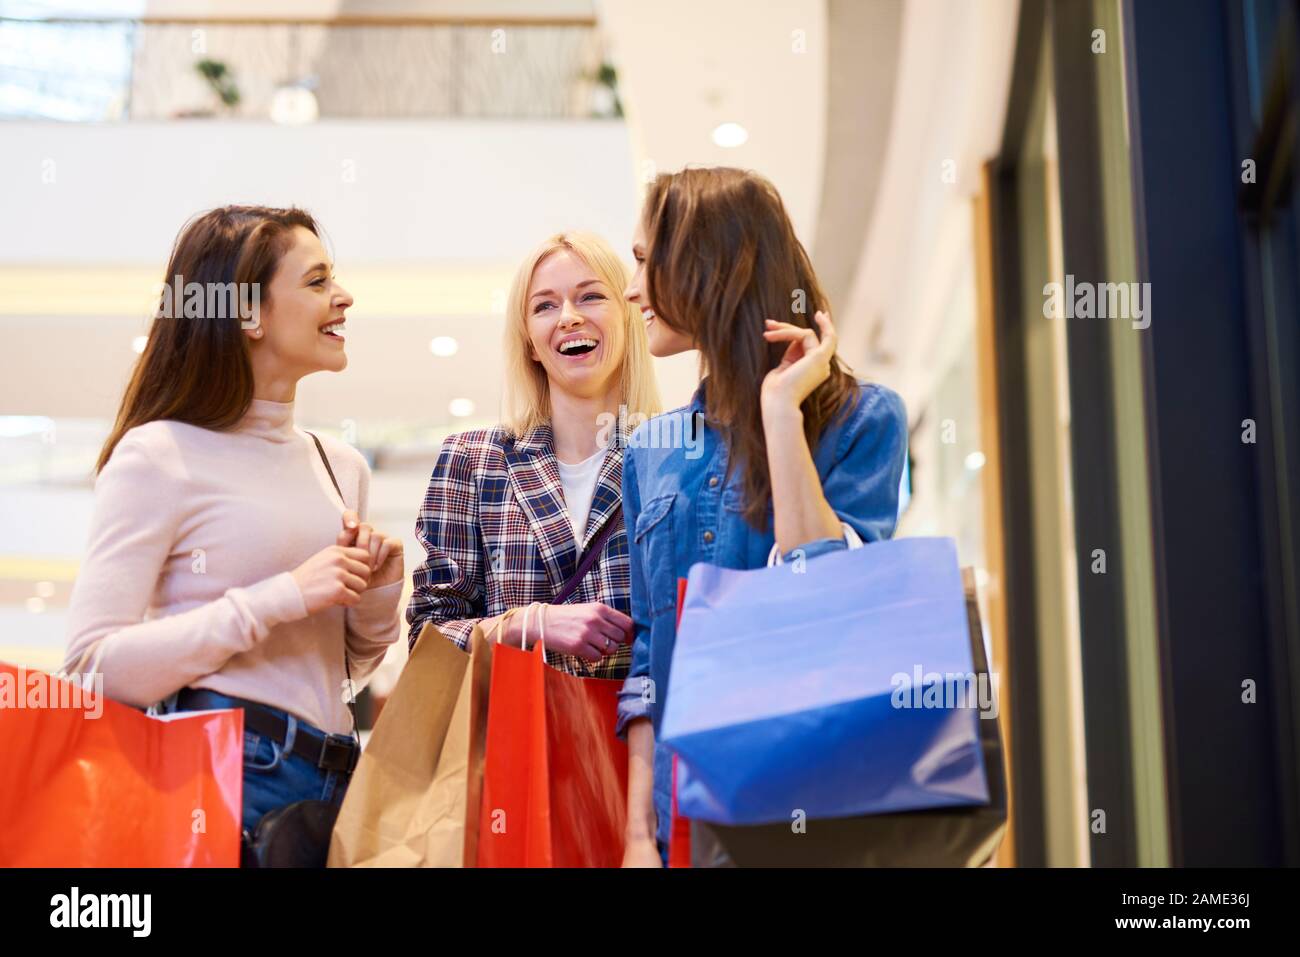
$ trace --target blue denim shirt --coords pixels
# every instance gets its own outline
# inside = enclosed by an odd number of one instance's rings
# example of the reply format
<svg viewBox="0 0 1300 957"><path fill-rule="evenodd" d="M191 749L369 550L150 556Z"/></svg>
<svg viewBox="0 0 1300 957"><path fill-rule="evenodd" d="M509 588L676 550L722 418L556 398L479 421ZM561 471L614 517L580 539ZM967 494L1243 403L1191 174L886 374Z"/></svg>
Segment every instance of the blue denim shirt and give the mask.
<svg viewBox="0 0 1300 957"><path fill-rule="evenodd" d="M649 716L655 729L654 802L658 818L657 836L662 846L668 840L671 805L671 755L657 740L667 694L676 630L677 583L698 561L735 569L764 568L774 543L770 506L766 531L757 531L744 520L742 477L738 468L728 477L728 449L717 430L704 419L703 385L687 407L662 414L634 430L624 454L623 509L630 540L631 612L635 628L631 670L620 694L617 732L622 736L629 720ZM864 543L890 538L896 526L900 482L907 452L907 416L900 396L885 387L861 383L853 405L824 431L812 455L828 502L844 523L854 528ZM804 560L848 546L842 537L817 540L801 546Z"/></svg>

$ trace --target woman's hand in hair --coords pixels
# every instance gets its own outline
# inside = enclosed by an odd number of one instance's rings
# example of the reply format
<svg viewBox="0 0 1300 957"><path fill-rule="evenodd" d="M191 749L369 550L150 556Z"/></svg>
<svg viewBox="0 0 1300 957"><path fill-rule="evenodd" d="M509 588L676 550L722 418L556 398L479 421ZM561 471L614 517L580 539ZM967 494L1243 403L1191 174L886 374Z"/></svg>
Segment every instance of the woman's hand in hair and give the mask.
<svg viewBox="0 0 1300 957"><path fill-rule="evenodd" d="M632 639L633 631L632 621L628 616L602 603L594 602L581 604L546 605L538 610L544 615L545 645L547 649L575 656L591 662L598 661ZM529 629L529 638L536 640L537 614Z"/></svg>
<svg viewBox="0 0 1300 957"><path fill-rule="evenodd" d="M336 544L318 552L292 571L292 575L302 594L309 616L336 605L355 606L368 586L370 575L368 552L363 549Z"/></svg>
<svg viewBox="0 0 1300 957"><path fill-rule="evenodd" d="M387 536L376 530L369 523L360 521L356 512L347 509L342 515L342 526L335 544L366 550L369 571L368 588L384 587L402 580L404 576L404 555L401 541L395 537Z"/></svg>
<svg viewBox="0 0 1300 957"><path fill-rule="evenodd" d="M761 413L767 450L776 542L783 553L810 542L843 534L839 518L827 500L804 430L804 420L800 405L830 374L837 339L828 314L818 312L814 319L821 332L820 340L812 330L769 320L764 335L768 342L788 342L782 361L766 375L762 385Z"/></svg>
<svg viewBox="0 0 1300 957"><path fill-rule="evenodd" d="M780 363L766 374L761 387L762 408L765 418L772 413L797 410L805 399L830 375L831 363L836 351L837 337L829 315L818 311L813 319L821 332L820 340L815 330L768 319L763 336L768 343L787 343L787 347Z"/></svg>

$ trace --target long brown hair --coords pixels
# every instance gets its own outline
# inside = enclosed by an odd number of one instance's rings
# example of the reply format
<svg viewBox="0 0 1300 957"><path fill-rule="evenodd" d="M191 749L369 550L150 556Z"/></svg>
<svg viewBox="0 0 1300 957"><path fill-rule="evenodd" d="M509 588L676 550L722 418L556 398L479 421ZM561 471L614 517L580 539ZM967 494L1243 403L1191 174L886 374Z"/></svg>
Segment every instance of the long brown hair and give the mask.
<svg viewBox="0 0 1300 957"><path fill-rule="evenodd" d="M814 313L831 309L775 187L759 174L732 168L690 168L655 178L648 191L644 208L647 294L659 320L694 340L707 375L706 416L722 431L731 450L731 462L743 470L744 518L754 529L765 529L772 494L759 400L762 378L780 362L787 345L767 343L763 337L765 319L776 319L812 329ZM810 449L839 412L848 406L857 384L837 356L831 362L831 374L801 405Z"/></svg>
<svg viewBox="0 0 1300 957"><path fill-rule="evenodd" d="M128 383L114 425L96 463L96 474L104 468L123 435L134 427L156 420L173 420L217 430L232 427L243 417L252 402L254 385L249 348L239 316L184 318L166 289L151 325L147 342ZM234 289L259 289L259 305L266 305L270 283L280 259L290 247L293 228L301 226L318 235L321 231L313 217L302 209L253 206L225 206L194 216L181 230L173 246L164 277L163 286L184 288L186 283L234 285Z"/></svg>

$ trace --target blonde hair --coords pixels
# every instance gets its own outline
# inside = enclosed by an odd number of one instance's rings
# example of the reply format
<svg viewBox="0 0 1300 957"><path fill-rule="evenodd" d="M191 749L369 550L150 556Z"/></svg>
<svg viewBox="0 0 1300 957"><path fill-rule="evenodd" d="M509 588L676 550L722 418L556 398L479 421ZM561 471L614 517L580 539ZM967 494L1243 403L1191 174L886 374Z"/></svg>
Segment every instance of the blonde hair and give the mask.
<svg viewBox="0 0 1300 957"><path fill-rule="evenodd" d="M624 314L624 351L620 379L621 403L626 406L630 417L637 412L647 417L661 412L660 398L648 348L643 319L638 308L622 296L629 278L626 267L606 241L591 233L574 231L556 234L539 245L523 262L514 276L507 302L505 341L506 371L503 425L515 438L551 420L551 409L548 378L544 367L530 356L526 308L529 288L536 268L546 257L559 250L571 251L593 270L598 278L610 287L616 303L622 303Z"/></svg>

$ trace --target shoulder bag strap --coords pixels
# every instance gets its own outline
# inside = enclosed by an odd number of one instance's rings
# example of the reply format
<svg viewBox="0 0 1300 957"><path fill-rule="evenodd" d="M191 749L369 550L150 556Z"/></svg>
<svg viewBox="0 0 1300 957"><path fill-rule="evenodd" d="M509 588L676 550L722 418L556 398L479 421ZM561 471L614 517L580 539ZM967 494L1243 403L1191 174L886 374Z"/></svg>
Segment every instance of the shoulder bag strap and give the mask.
<svg viewBox="0 0 1300 957"><path fill-rule="evenodd" d="M352 717L353 733L359 747L360 741L355 709L355 691L350 672L350 668L346 648L346 631L344 655L345 671L348 685L347 690L348 694L347 703ZM307 433L312 439L331 481L339 495L340 499L346 504L344 497L331 466L322 444L317 436L309 430Z"/></svg>
<svg viewBox="0 0 1300 957"><path fill-rule="evenodd" d="M563 604L576 592L582 581L599 559L609 538L612 534L621 517L622 507L620 503L610 515L598 534L591 542L573 574L563 584L551 603L556 604Z"/></svg>

